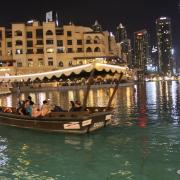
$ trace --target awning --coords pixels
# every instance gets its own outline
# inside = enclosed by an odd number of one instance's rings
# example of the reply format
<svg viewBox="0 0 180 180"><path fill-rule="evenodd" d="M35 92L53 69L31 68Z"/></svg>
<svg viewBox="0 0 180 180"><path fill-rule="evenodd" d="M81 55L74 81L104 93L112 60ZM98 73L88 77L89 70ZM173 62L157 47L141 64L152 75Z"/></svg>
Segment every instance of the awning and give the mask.
<svg viewBox="0 0 180 180"><path fill-rule="evenodd" d="M8 75L4 76L0 76L0 81L9 82L7 81L13 82L18 81L26 81L30 80L33 81L38 78L38 79L42 80L45 78L51 79L53 76L60 77L63 75L68 76L70 76L72 73L79 74L83 71L87 72L91 72L94 69L98 70L96 71L101 71L105 70L107 72L111 71L114 72L118 72L118 73L122 72L126 72L130 69L129 68L125 66L121 66L105 64L96 63L92 63L92 64L81 65L79 66L67 68L59 70L47 72L30 74L21 75L9 76Z"/></svg>

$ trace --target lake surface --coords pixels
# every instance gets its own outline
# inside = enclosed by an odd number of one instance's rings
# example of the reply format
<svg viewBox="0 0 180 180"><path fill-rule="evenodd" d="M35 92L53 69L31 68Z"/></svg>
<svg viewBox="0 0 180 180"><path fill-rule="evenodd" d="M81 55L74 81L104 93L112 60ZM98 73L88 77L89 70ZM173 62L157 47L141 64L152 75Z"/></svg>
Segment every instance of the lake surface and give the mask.
<svg viewBox="0 0 180 180"><path fill-rule="evenodd" d="M120 87L113 103L115 110L113 124L110 126L90 134L84 135L51 134L2 126L0 126L0 180L17 180L21 179L26 180L108 180L180 180L180 83L175 81L163 82L149 82L128 87ZM44 99L49 99L49 103L60 104L64 109L68 109L70 100L83 100L84 94L84 90L78 91L66 91L60 92L54 91L50 92L30 93L35 102L41 104ZM112 89L99 89L91 90L88 101L89 106L97 105L104 106L108 103L109 96L112 92ZM0 105L16 106L17 94L5 96L0 96ZM25 98L30 94L21 94L21 99Z"/></svg>

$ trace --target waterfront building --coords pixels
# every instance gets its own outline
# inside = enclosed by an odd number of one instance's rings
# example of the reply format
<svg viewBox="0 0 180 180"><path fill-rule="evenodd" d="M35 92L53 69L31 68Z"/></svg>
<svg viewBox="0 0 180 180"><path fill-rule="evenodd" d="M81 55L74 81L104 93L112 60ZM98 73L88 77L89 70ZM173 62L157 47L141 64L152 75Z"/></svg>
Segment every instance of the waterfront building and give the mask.
<svg viewBox="0 0 180 180"><path fill-rule="evenodd" d="M0 27L0 66L7 67L10 69L10 67L16 68L16 71L20 68L22 72L14 72L16 74L22 73L26 73L29 71L35 72L35 71L39 72L61 68L68 67L80 64L84 64L92 62L95 60L99 60L102 62L110 62L118 57L118 47L114 37L110 35L109 31L103 31L102 28L97 21L95 23L92 28L88 27L74 25L72 22L68 25L64 25L61 27L57 26L56 22L51 20L50 14L47 16L47 22L40 23L39 21L33 20L26 23L13 23L11 28ZM11 71L10 74L14 74Z"/></svg>
<svg viewBox="0 0 180 180"><path fill-rule="evenodd" d="M172 45L172 40L171 23L171 19L167 17L161 17L156 20L156 32L157 36L158 52L158 72L163 75L171 75L173 72L173 61L172 52L173 54Z"/></svg>

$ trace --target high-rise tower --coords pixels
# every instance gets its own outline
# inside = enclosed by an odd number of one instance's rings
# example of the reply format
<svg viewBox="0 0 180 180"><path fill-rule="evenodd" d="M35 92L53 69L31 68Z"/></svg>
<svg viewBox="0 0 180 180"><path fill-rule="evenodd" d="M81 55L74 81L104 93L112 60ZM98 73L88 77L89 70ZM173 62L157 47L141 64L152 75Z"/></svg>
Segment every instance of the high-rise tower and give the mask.
<svg viewBox="0 0 180 180"><path fill-rule="evenodd" d="M172 40L171 26L171 22L170 18L166 17L161 17L156 20L156 30L157 36L158 54L158 70L160 74L167 75L171 75L173 71L173 57Z"/></svg>
<svg viewBox="0 0 180 180"><path fill-rule="evenodd" d="M149 55L149 49L148 34L147 30L144 29L144 30L139 31L134 33L134 50L135 60L134 58L135 62L134 63L135 67L139 68L140 69L145 72L146 70L146 66L148 61Z"/></svg>

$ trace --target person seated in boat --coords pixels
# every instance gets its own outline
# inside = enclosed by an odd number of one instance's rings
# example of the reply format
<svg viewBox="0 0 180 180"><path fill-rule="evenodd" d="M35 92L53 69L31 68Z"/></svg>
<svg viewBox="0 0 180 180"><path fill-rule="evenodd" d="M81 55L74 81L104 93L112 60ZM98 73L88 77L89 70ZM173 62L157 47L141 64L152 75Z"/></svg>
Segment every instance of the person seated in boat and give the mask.
<svg viewBox="0 0 180 180"><path fill-rule="evenodd" d="M30 101L30 105L33 105L35 103L32 101L32 97L30 95L26 98Z"/></svg>
<svg viewBox="0 0 180 180"><path fill-rule="evenodd" d="M37 117L41 116L41 111L38 105L37 104L33 104L32 109L32 117Z"/></svg>
<svg viewBox="0 0 180 180"><path fill-rule="evenodd" d="M50 109L50 108L47 101L45 100L44 99L43 104L41 108L41 116L45 116L51 112Z"/></svg>
<svg viewBox="0 0 180 180"><path fill-rule="evenodd" d="M82 110L82 106L80 101L76 100L78 101L75 101L75 111L81 111Z"/></svg>
<svg viewBox="0 0 180 180"><path fill-rule="evenodd" d="M12 113L12 109L10 107L6 107L3 111L3 112L8 113Z"/></svg>
<svg viewBox="0 0 180 180"><path fill-rule="evenodd" d="M16 111L19 115L19 111L22 107L23 109L24 103L24 101L20 99L19 100L17 104L17 108Z"/></svg>
<svg viewBox="0 0 180 180"><path fill-rule="evenodd" d="M29 100L25 100L24 102L23 100L23 105L22 106L18 111L19 114L22 115L30 115L30 104Z"/></svg>
<svg viewBox="0 0 180 180"><path fill-rule="evenodd" d="M62 109L61 106L60 106L53 104L51 110L51 112L64 112L66 111Z"/></svg>
<svg viewBox="0 0 180 180"><path fill-rule="evenodd" d="M75 102L74 101L70 101L71 108L70 106L69 112L71 112L76 111Z"/></svg>

